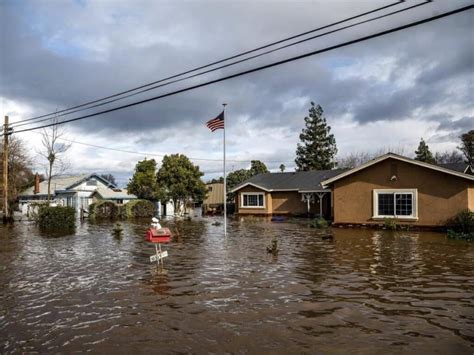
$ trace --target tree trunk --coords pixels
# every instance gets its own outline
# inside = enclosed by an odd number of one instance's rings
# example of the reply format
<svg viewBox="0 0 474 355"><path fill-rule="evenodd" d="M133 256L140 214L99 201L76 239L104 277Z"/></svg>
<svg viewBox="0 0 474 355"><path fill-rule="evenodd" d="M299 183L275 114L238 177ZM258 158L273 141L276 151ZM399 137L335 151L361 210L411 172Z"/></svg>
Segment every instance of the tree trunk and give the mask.
<svg viewBox="0 0 474 355"><path fill-rule="evenodd" d="M48 184L48 193L47 197L48 205L49 205L51 197L51 181L52 175L51 177L52 172L53 162L50 161L49 164Z"/></svg>

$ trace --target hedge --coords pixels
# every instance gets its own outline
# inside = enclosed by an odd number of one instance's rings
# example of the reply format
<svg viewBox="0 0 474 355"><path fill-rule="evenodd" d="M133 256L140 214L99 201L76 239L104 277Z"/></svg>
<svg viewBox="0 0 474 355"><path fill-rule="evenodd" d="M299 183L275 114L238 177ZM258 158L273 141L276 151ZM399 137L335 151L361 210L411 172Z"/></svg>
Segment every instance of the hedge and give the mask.
<svg viewBox="0 0 474 355"><path fill-rule="evenodd" d="M145 200L134 200L129 202L125 205L126 217L131 218L150 217L150 218L154 216L156 211L155 206L151 201Z"/></svg>
<svg viewBox="0 0 474 355"><path fill-rule="evenodd" d="M447 222L448 233L448 237L452 239L462 239L470 241L474 241L474 212L467 210L463 210L453 217Z"/></svg>
<svg viewBox="0 0 474 355"><path fill-rule="evenodd" d="M93 203L89 206L89 214L90 218L95 219L115 219L121 217L119 206L115 202L105 200Z"/></svg>
<svg viewBox="0 0 474 355"><path fill-rule="evenodd" d="M145 200L133 200L124 205L118 205L114 202L105 200L93 203L89 206L89 217L94 220L115 219L120 219L142 217L153 217L155 214L155 205L151 201Z"/></svg>
<svg viewBox="0 0 474 355"><path fill-rule="evenodd" d="M74 230L76 226L75 209L71 207L63 206L40 206L38 212L37 220L40 228L44 230Z"/></svg>

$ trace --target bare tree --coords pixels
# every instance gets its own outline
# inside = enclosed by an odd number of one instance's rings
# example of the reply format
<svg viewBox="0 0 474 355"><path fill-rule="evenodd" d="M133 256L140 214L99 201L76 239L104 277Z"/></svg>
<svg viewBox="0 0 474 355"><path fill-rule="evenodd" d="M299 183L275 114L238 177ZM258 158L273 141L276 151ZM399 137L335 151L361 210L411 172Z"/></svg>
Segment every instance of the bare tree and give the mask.
<svg viewBox="0 0 474 355"><path fill-rule="evenodd" d="M70 149L71 145L61 142L61 141L65 134L65 130L59 126L59 121L56 117L53 122L55 124L43 130L41 142L42 148L38 153L47 160L46 176L48 183L48 195L47 200L50 201L51 197L51 181L52 177L62 173L67 169L67 165L62 155Z"/></svg>
<svg viewBox="0 0 474 355"><path fill-rule="evenodd" d="M371 160L383 155L389 152L404 156L406 156L406 148L403 146L386 146L388 147L381 148L372 153L364 152L353 152L348 155L338 159L337 162L337 167L342 168L349 169L354 168L366 163Z"/></svg>
<svg viewBox="0 0 474 355"><path fill-rule="evenodd" d="M31 169L33 163L26 144L23 140L15 136L11 136L9 144L9 159L8 166L9 172L8 176L9 196L9 206L13 207L13 202L17 199L18 193L32 185L34 181L34 175ZM0 153L3 157L3 142L0 142Z"/></svg>
<svg viewBox="0 0 474 355"><path fill-rule="evenodd" d="M337 163L337 167L340 168L344 168L349 169L354 168L363 164L367 162L372 159L373 155L366 152L353 152L346 156L339 159L338 159Z"/></svg>
<svg viewBox="0 0 474 355"><path fill-rule="evenodd" d="M458 163L463 163L463 155L457 151L453 150L454 151L437 152L435 155L435 159L437 164Z"/></svg>

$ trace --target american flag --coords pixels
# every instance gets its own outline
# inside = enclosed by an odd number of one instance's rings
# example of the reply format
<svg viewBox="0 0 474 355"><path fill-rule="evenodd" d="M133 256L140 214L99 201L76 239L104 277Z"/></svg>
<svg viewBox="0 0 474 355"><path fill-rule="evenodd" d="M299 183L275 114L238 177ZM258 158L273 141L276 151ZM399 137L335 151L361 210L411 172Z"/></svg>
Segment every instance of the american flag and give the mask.
<svg viewBox="0 0 474 355"><path fill-rule="evenodd" d="M216 118L209 120L206 124L207 127L213 132L218 129L224 129L224 111L221 112Z"/></svg>

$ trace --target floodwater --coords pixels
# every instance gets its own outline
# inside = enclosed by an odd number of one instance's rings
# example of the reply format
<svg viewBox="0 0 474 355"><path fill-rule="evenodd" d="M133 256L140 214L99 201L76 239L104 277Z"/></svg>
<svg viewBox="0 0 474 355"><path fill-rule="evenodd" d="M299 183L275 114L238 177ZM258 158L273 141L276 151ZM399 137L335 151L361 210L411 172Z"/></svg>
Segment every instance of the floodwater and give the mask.
<svg viewBox="0 0 474 355"><path fill-rule="evenodd" d="M474 350L474 243L447 240L443 234L345 229L333 230L334 239L323 239L321 232L307 227L304 223L274 223L259 219L231 220L228 237L224 238L222 225L212 225L217 219L210 218L190 221L165 221L164 225L180 234L164 247L169 254L160 270L148 260L155 248L143 240L147 222L125 223L123 236L117 239L111 235L112 224L82 224L74 235L55 237L42 236L33 224L18 224L8 227L0 226L0 353L65 353L88 351L95 353L313 353L411 353L472 354ZM275 256L265 251L274 237L279 241L279 253Z"/></svg>

